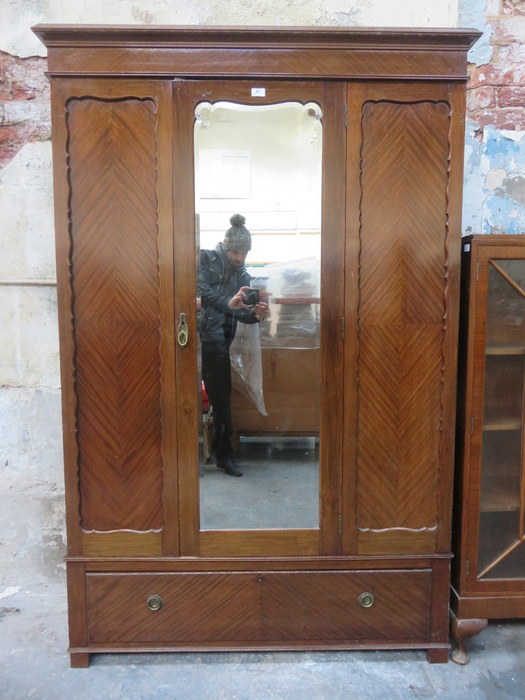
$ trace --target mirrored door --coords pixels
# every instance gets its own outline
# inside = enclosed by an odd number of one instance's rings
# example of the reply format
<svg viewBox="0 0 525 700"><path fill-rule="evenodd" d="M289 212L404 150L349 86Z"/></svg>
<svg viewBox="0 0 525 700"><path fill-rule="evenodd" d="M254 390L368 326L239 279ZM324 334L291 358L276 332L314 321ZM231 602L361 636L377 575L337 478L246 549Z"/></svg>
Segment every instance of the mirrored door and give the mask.
<svg viewBox="0 0 525 700"><path fill-rule="evenodd" d="M243 84L186 83L177 87L184 109L179 122L191 151L191 193L188 187L183 211L192 213L192 260L186 252L183 261L189 264L185 311L179 311L177 334L180 366L191 372L194 382L185 381L184 388L193 394L193 442L182 465L179 459L181 496L191 517L193 552L255 554L270 542L277 553L316 553L323 549L323 537L336 548L337 494L340 488L341 403L334 405L335 375L325 369L341 360L342 342L340 325L333 321L342 317L343 197L338 198L337 161L334 157L338 117L330 89L316 84ZM187 347L179 342L185 323L192 338Z"/></svg>

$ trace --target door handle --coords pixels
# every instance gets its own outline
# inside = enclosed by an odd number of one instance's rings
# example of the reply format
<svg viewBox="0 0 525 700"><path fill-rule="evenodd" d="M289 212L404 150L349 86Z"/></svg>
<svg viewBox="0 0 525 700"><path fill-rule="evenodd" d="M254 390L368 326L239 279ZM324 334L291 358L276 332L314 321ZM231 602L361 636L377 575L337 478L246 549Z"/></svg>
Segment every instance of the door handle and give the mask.
<svg viewBox="0 0 525 700"><path fill-rule="evenodd" d="M177 340L180 347L184 347L187 345L189 338L189 331L186 319L186 313L180 313L179 319L179 323L177 331Z"/></svg>

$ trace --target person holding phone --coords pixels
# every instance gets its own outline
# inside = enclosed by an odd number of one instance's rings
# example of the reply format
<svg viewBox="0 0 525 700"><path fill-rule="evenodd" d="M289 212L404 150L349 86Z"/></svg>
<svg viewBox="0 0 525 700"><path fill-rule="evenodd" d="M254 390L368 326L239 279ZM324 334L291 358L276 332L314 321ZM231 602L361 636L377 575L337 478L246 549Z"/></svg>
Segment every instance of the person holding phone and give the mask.
<svg viewBox="0 0 525 700"><path fill-rule="evenodd" d="M237 323L258 323L269 314L269 305L259 300L258 291L250 288L251 278L245 267L246 256L251 249L251 235L245 224L245 217L236 213L230 219L231 226L226 232L223 241L218 243L214 250L202 250L200 255L199 286L200 307L199 328L202 356L202 378L213 412L215 435L212 449L214 453L217 467L230 476L240 477L243 473L240 467L235 463L231 439L232 426L231 411L231 369L229 349L235 335Z"/></svg>

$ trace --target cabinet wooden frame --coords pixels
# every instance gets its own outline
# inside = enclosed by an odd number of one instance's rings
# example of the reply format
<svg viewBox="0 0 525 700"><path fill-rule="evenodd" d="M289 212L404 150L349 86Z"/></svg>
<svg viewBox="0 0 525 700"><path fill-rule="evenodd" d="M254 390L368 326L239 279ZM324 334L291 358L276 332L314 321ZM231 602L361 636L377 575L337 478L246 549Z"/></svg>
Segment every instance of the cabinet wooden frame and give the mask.
<svg viewBox="0 0 525 700"><path fill-rule="evenodd" d="M485 431L485 408L491 398L490 391L485 385L487 361L492 357L487 336L489 291L489 272L492 260L496 263L512 260L525 261L525 235L470 235L463 239L460 350L459 375L456 485L454 499L454 560L452 586L453 629L457 647L452 658L462 664L467 663L466 639L484 629L488 619L525 617L525 575L508 578L504 576L484 577L480 560L481 472L491 464L483 464L483 438ZM523 512L523 496L518 493L515 498L519 509ZM523 461L523 445L520 456ZM521 475L523 490L523 467Z"/></svg>
<svg viewBox="0 0 525 700"><path fill-rule="evenodd" d="M67 511L71 654L73 666L88 665L90 652L204 649L426 648L430 661L446 661L457 321L466 52L480 33L470 30L41 26L33 28L48 48L51 93ZM195 264L192 123L197 96L249 101L248 87L266 87L268 98L318 100L323 110L323 264L321 370L322 386L320 528L309 530L200 531L197 495L196 436L196 318L189 312L190 344L182 349L175 344L176 319L195 305ZM202 605L210 622L177 637L177 630L192 623L193 606L173 610L174 600L187 593L187 582L211 582ZM113 583L138 603L137 630L122 631L135 619L119 608L102 620ZM214 627L214 612L238 598L235 615L250 615L254 625L231 630ZM163 589L166 606L144 610L143 591L144 581ZM363 584L377 587L377 608L367 617L356 593ZM312 617L319 599L335 601L313 625L301 635L301 619ZM413 609L403 618L406 600L388 592L396 580L413 593ZM145 336L129 359L126 342L131 328ZM342 604L355 612L342 627L336 610ZM150 628L165 619L163 638L155 641ZM138 411L139 375L149 389ZM277 631L288 614L292 632ZM149 484L140 500L141 478ZM398 632L390 638L388 617ZM140 188L131 175L141 172Z"/></svg>

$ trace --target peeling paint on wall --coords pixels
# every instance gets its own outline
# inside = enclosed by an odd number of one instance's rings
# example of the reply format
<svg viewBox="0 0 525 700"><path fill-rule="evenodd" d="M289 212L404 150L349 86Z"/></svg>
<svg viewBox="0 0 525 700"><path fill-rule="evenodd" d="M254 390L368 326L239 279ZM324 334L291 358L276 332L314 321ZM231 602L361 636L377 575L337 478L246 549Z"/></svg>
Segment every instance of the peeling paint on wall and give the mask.
<svg viewBox="0 0 525 700"><path fill-rule="evenodd" d="M491 6L495 4L493 0L460 0L458 8L458 22L459 26L467 28L474 28L484 32L482 36L470 50L468 56L469 62L478 66L483 65L489 62L492 56L492 49L490 42L492 31L492 27L487 24L485 14L492 12ZM500 0L495 0L499 7Z"/></svg>
<svg viewBox="0 0 525 700"><path fill-rule="evenodd" d="M467 114L468 118L466 140L463 228L465 233L500 233L525 234L525 2L521 0L460 0L460 22L471 21L472 25L484 31L484 35L469 55L472 62L469 68L470 81L467 92Z"/></svg>
<svg viewBox="0 0 525 700"><path fill-rule="evenodd" d="M45 75L47 64L46 60L41 58L20 59L0 52L0 168L10 161L23 145L29 142L50 140L50 114L49 83Z"/></svg>
<svg viewBox="0 0 525 700"><path fill-rule="evenodd" d="M501 131L492 126L485 127L480 140L478 124L471 123L467 132L466 148L463 221L465 233L480 233L495 234L499 233L520 234L525 233L525 131Z"/></svg>
<svg viewBox="0 0 525 700"><path fill-rule="evenodd" d="M525 130L525 2L513 4L512 0L494 2L489 0L462 0L462 5L475 5L476 11L473 23L476 28L485 30L483 37L477 43L469 55L472 62L469 69L470 81L468 85L467 108L471 119L477 122L480 127L490 124L500 129ZM486 17L481 15L483 3L487 4Z"/></svg>

